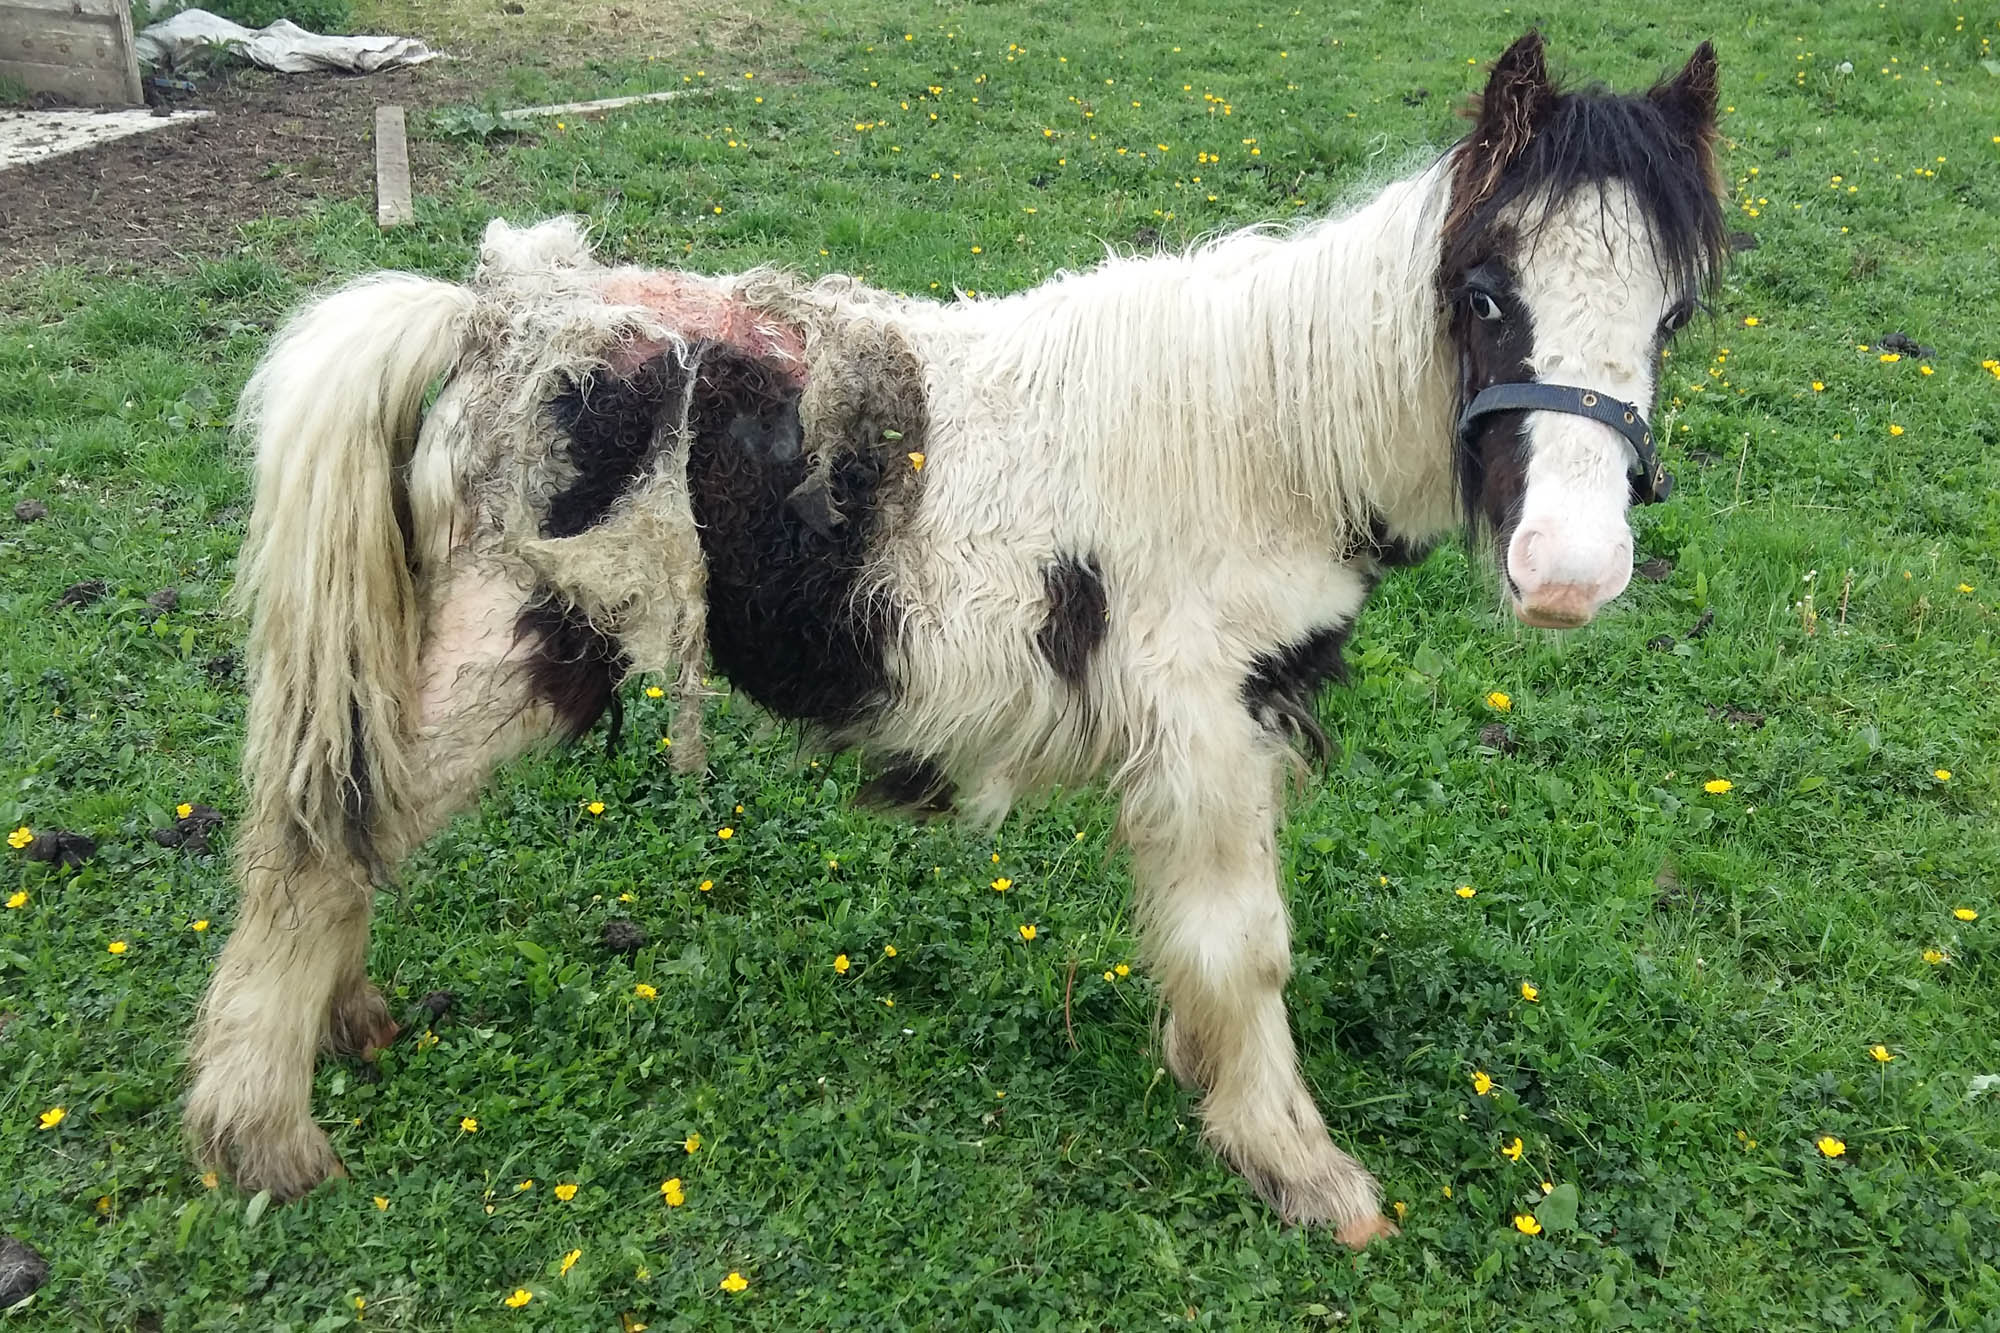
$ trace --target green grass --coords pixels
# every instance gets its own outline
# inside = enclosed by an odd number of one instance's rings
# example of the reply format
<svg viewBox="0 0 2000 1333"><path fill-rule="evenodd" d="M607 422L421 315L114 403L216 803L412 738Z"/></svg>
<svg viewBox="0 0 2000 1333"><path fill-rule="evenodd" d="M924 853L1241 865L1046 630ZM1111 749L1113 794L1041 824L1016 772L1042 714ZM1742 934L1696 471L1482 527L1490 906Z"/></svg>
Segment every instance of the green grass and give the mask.
<svg viewBox="0 0 2000 1333"><path fill-rule="evenodd" d="M487 216L587 211L613 254L715 270L779 260L913 291L1010 291L1116 245L1325 210L1456 133L1448 108L1525 21L1462 0L1394 14L1238 4L978 4L906 30L844 0L786 18L783 46L502 73L500 101L708 84L728 91L508 141L454 138L448 178L423 182L417 229L379 234L365 200L250 226L235 257L133 282L52 271L0 286L0 500L45 499L52 515L30 526L0 516L1 821L90 831L103 848L80 872L7 862L0 950L0 1221L56 1267L20 1328L617 1328L623 1312L656 1328L1994 1328L2000 1312L2000 1093L1972 1094L1969 1078L2000 1071L2000 778L2000 378L1979 364L2000 356L2000 92L1992 12L1931 6L1689 4L1647 23L1566 1L1539 10L1559 63L1630 85L1714 36L1723 56L1732 223L1759 239L1669 362L1661 415L1680 491L1636 518L1641 554L1673 561L1585 632L1558 639L1508 622L1483 565L1453 546L1380 589L1350 651L1356 683L1322 702L1341 757L1297 796L1284 844L1299 968L1289 996L1308 1075L1335 1127L1407 1208L1404 1239L1353 1258L1322 1235L1286 1231L1198 1144L1193 1102L1157 1070L1151 984L1102 974L1135 954L1108 801L1063 792L992 839L850 813L852 764L807 756L739 699L715 707L712 780L673 780L657 748L665 707L630 687L628 737L515 766L381 898L372 964L400 1017L439 988L457 998L433 1045L399 1044L375 1079L326 1063L315 1101L354 1177L283 1209L206 1188L177 1141L182 1034L233 912L226 864L149 841L181 800L235 809L241 688L204 667L241 641L224 603L245 505L241 454L222 425L273 321L315 284L376 265L463 274ZM1576 1189L1575 1224L1517 1234L1544 1181ZM652 942L629 962L596 942L614 916L642 923ZM1511 695L1512 754L1480 744L1492 690ZM1931 361L1881 362L1878 338L1899 329L1938 349ZM66 584L108 581L98 604L51 610ZM181 605L153 619L142 597L169 584ZM1649 650L1713 611L1705 636Z"/></svg>

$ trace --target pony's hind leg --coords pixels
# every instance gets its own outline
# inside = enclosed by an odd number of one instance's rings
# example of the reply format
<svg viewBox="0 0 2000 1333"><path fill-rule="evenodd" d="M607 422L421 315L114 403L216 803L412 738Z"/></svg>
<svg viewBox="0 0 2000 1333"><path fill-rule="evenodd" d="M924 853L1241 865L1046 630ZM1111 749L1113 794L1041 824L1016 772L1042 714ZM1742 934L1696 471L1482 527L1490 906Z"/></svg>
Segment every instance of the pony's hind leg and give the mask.
<svg viewBox="0 0 2000 1333"><path fill-rule="evenodd" d="M394 866L430 838L456 812L472 803L495 768L549 736L556 725L551 709L533 697L530 663L541 644L518 633L519 619L531 595L525 582L465 567L455 572L431 616L422 660L421 731L414 744L412 817L383 850ZM364 930L362 947L348 959L335 984L324 1041L336 1053L370 1058L395 1039L399 1032L379 991L366 975Z"/></svg>
<svg viewBox="0 0 2000 1333"><path fill-rule="evenodd" d="M1202 1111L1207 1139L1287 1222L1331 1224L1341 1242L1357 1248L1396 1229L1381 1215L1377 1182L1360 1163L1335 1146L1300 1072L1281 992L1290 975L1289 929L1279 889L1274 827L1280 762L1239 707L1208 714L1218 733L1190 738L1185 768L1139 773L1126 789L1123 832L1132 847L1143 944L1170 1011L1165 1040L1168 1063L1181 1082L1206 1088Z"/></svg>
<svg viewBox="0 0 2000 1333"><path fill-rule="evenodd" d="M405 794L406 817L376 832L372 858L341 841L315 848L276 819L252 814L238 858L243 887L239 920L221 957L202 1009L192 1054L195 1078L187 1109L188 1128L204 1160L229 1168L241 1187L288 1200L342 1170L310 1111L313 1064L319 1047L367 1056L397 1033L385 1003L365 971L374 882L370 860L391 868L473 798L495 766L550 733L555 720L549 709L536 703L520 655L533 648L514 632L527 592L511 580L459 575L432 610L422 658L422 727L412 746L414 791Z"/></svg>
<svg viewBox="0 0 2000 1333"><path fill-rule="evenodd" d="M312 1070L336 989L365 952L374 884L365 866L343 852L317 854L299 837L265 820L248 827L238 857L243 886L238 922L222 954L203 1004L191 1058L196 1072L186 1111L188 1129L203 1160L227 1167L245 1190L268 1190L279 1200L300 1196L341 1167L310 1111Z"/></svg>

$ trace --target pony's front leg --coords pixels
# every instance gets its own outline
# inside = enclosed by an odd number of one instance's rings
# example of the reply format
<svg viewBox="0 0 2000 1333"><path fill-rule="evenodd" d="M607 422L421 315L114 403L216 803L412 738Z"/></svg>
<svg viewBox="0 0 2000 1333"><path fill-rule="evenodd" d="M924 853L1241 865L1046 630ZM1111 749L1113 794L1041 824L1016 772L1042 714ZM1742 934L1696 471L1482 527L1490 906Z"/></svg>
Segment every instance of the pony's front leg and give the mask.
<svg viewBox="0 0 2000 1333"><path fill-rule="evenodd" d="M1144 950L1171 1011L1164 1038L1169 1066L1182 1083L1207 1089L1202 1109L1207 1140L1289 1222L1330 1224L1341 1242L1357 1248L1397 1230L1380 1212L1380 1186L1361 1164L1335 1146L1299 1071L1282 992L1291 972L1288 921L1279 890L1274 828L1278 796L1278 757L1245 716L1242 731L1221 746L1196 744L1195 761L1175 771L1144 775L1128 789L1124 805L1125 834L1132 847Z"/></svg>

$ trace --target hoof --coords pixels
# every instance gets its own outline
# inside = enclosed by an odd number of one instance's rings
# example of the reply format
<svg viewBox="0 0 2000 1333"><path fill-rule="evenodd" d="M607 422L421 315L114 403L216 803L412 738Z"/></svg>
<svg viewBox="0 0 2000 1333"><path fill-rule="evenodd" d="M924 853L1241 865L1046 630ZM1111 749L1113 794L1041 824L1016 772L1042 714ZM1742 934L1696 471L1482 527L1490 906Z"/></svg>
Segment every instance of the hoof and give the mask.
<svg viewBox="0 0 2000 1333"><path fill-rule="evenodd" d="M251 1194L267 1190L274 1201L287 1202L300 1198L327 1180L345 1178L347 1174L323 1132L309 1121L275 1134L244 1128L225 1130L218 1136L205 1136L198 1141L198 1154L206 1163L228 1172L240 1191Z"/></svg>
<svg viewBox="0 0 2000 1333"><path fill-rule="evenodd" d="M1400 1235L1400 1229L1385 1216L1376 1215L1353 1220L1336 1227L1335 1237L1342 1245L1357 1251L1364 1249L1373 1241L1390 1239Z"/></svg>
<svg viewBox="0 0 2000 1333"><path fill-rule="evenodd" d="M335 1053L371 1060L395 1041L401 1030L389 1014L386 1003L378 990L370 983L337 998L329 1015L325 1041L326 1046Z"/></svg>

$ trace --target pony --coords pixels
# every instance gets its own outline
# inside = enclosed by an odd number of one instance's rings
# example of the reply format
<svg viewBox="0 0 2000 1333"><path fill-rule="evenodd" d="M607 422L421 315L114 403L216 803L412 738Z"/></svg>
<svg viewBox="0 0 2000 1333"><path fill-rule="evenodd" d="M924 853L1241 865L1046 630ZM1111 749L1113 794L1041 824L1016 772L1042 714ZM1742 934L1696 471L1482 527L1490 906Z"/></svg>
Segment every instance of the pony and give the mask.
<svg viewBox="0 0 2000 1333"><path fill-rule="evenodd" d="M1532 30L1498 58L1462 141L1347 214L1287 230L1249 229L1179 252L1115 258L1000 300L936 302L768 269L717 277L600 264L574 219L489 227L469 284L381 272L324 295L288 322L248 382L240 415L256 444L254 506L238 576L250 627L240 913L196 1019L186 1122L199 1156L286 1200L343 1171L309 1104L317 1050L372 1056L398 1033L364 966L375 889L511 756L589 729L635 672L674 680L676 763L698 771L704 670L870 766L864 801L993 825L1026 792L1100 777L1117 796L1145 962L1162 991L1166 1063L1199 1090L1205 1138L1288 1223L1323 1224L1354 1248L1393 1233L1374 1177L1333 1140L1300 1071L1283 997L1292 964L1276 843L1287 775L1326 743L1314 705L1375 582L1458 530L1491 552L1513 614L1530 626L1581 627L1630 579L1629 506L1662 498L1669 485L1647 422L1661 351L1713 282L1727 251L1714 152L1718 62L1705 42L1678 73L1637 94L1557 87Z"/></svg>

